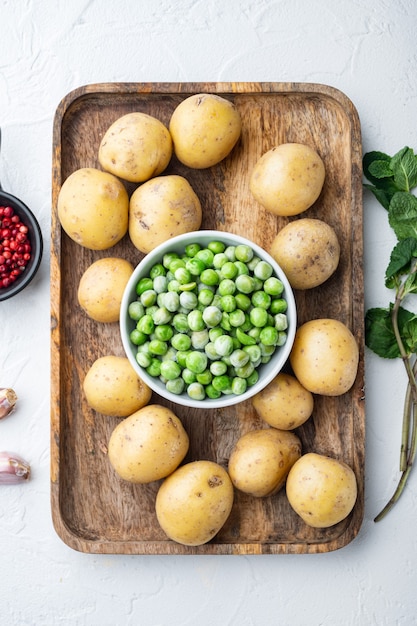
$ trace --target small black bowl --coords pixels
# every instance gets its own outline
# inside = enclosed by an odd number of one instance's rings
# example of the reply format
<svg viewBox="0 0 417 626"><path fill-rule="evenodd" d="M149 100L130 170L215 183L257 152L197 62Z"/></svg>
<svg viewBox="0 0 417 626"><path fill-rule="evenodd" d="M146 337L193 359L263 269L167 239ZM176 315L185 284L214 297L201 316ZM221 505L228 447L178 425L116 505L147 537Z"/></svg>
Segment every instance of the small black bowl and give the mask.
<svg viewBox="0 0 417 626"><path fill-rule="evenodd" d="M43 250L43 240L41 230L38 222L31 210L18 198L2 190L0 185L0 206L10 206L19 217L24 225L28 226L28 234L31 246L31 258L20 276L8 287L0 288L0 301L8 299L12 297L24 289L32 280L37 272L42 258Z"/></svg>

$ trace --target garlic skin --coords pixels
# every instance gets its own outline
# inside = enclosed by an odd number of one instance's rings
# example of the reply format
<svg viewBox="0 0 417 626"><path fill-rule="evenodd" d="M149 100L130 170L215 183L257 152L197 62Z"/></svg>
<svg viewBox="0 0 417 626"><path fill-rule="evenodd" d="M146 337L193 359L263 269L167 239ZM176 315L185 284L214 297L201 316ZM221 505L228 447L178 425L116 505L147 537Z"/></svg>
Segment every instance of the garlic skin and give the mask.
<svg viewBox="0 0 417 626"><path fill-rule="evenodd" d="M14 390L10 388L0 388L0 419L1 419L9 415L14 409L18 398Z"/></svg>
<svg viewBox="0 0 417 626"><path fill-rule="evenodd" d="M11 452L4 451L0 453L0 485L16 484L27 481L30 477L31 471L30 465L18 455Z"/></svg>

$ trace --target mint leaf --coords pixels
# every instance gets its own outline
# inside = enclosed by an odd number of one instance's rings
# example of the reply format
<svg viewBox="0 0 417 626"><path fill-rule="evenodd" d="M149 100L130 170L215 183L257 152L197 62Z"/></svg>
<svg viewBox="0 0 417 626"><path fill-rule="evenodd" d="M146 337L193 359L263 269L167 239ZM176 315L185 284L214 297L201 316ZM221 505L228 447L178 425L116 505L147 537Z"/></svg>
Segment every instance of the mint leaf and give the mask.
<svg viewBox="0 0 417 626"><path fill-rule="evenodd" d="M391 199L396 192L400 190L397 186L394 180L394 173L391 169L391 165L392 157L382 152L373 151L364 155L363 160L363 171L365 176L373 185L364 184L364 187L370 190L383 207L388 210Z"/></svg>
<svg viewBox="0 0 417 626"><path fill-rule="evenodd" d="M386 270L385 279L386 285L389 289L394 286L392 280L396 277L409 272L412 259L417 256L417 240L413 237L409 237L398 242L392 250L389 264Z"/></svg>
<svg viewBox="0 0 417 626"><path fill-rule="evenodd" d="M368 348L381 357L391 359L400 357L401 355L395 336L391 318L393 305L391 303L389 308L373 308L368 310L365 317L365 342ZM398 328L406 349L411 353L417 348L417 316L400 306L398 313Z"/></svg>
<svg viewBox="0 0 417 626"><path fill-rule="evenodd" d="M369 181L375 185L379 185L379 179L372 174L372 164L377 161L383 161L387 163L388 167L390 167L392 157L384 153L376 151L372 151L365 154L363 158L363 172L365 176ZM393 171L392 174L393 177Z"/></svg>
<svg viewBox="0 0 417 626"><path fill-rule="evenodd" d="M383 160L374 160L369 165L369 172L373 177L378 179L385 178L393 177L393 170L391 169L390 162Z"/></svg>
<svg viewBox="0 0 417 626"><path fill-rule="evenodd" d="M405 147L392 157L390 167L394 175L394 181L398 189L407 192L417 185L417 158L414 154L413 150L407 147Z"/></svg>
<svg viewBox="0 0 417 626"><path fill-rule="evenodd" d="M384 208L388 211L390 202L393 195L393 193L389 193L372 185L363 184L364 188L369 189Z"/></svg>
<svg viewBox="0 0 417 626"><path fill-rule="evenodd" d="M396 235L399 240L408 238L409 237L417 238L417 198L408 192L397 192L392 198L390 203L388 215L389 224L393 229Z"/></svg>

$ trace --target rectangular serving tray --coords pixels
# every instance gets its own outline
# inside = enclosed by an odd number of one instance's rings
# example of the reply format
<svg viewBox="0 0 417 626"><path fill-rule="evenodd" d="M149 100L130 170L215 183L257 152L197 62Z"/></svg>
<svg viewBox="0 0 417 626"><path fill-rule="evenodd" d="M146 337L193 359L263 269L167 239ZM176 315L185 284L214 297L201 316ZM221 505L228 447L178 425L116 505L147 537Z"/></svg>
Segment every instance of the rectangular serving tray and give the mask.
<svg viewBox="0 0 417 626"><path fill-rule="evenodd" d="M61 538L71 548L88 553L191 555L196 554L245 554L322 553L342 548L355 538L363 520L365 427L364 390L364 336L361 131L357 112L350 100L339 90L320 84L275 83L114 83L86 85L64 96L55 113L53 133L51 273L51 504L54 527ZM97 159L100 140L108 126L125 112L144 111L168 125L173 110L185 97L202 92L216 93L233 101L242 115L243 127L240 141L229 156L217 166L204 170L190 170L173 158L165 174L176 173L187 178L200 199L203 210L202 229L220 229L243 235L267 250L279 229L289 221L269 214L252 199L247 182L255 162L265 151L282 142L302 142L315 147L325 162L326 179L320 199L303 216L322 218L334 227L341 245L341 259L337 271L323 286L296 294L299 323L318 317L334 317L350 326L361 350L357 379L351 391L339 397L316 397L313 417L297 431L305 452L314 451L342 459L354 469L358 483L358 501L348 518L329 529L314 529L305 525L290 508L283 490L273 497L257 499L236 491L233 509L228 522L211 542L197 547L186 547L167 539L157 522L153 504L159 484L135 485L120 480L110 468L105 447L118 419L97 414L87 405L82 388L85 373L96 359L107 354L124 355L117 323L101 324L91 321L77 304L77 289L81 275L92 262L106 256L122 256L136 265L144 256L131 245L128 235L112 249L100 252L84 249L65 236L57 217L57 201L62 183L74 170L83 167L100 167ZM240 435L262 425L249 401L224 410L189 409L167 403L155 394L151 401L169 405L181 419L190 437L190 449L185 461L210 458L226 467L231 448ZM129 183L127 189L130 194L136 186Z"/></svg>

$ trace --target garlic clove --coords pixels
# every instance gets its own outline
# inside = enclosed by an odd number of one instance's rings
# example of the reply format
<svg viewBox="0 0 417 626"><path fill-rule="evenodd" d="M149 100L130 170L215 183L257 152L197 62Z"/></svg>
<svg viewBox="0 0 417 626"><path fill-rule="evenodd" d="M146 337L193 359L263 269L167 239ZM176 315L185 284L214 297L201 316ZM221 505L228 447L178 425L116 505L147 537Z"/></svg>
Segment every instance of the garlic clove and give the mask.
<svg viewBox="0 0 417 626"><path fill-rule="evenodd" d="M0 388L0 420L8 415L14 410L17 400L17 396L14 390L10 388Z"/></svg>
<svg viewBox="0 0 417 626"><path fill-rule="evenodd" d="M30 478L31 469L29 464L17 454L5 451L0 452L0 485L11 484L15 484L26 481Z"/></svg>

